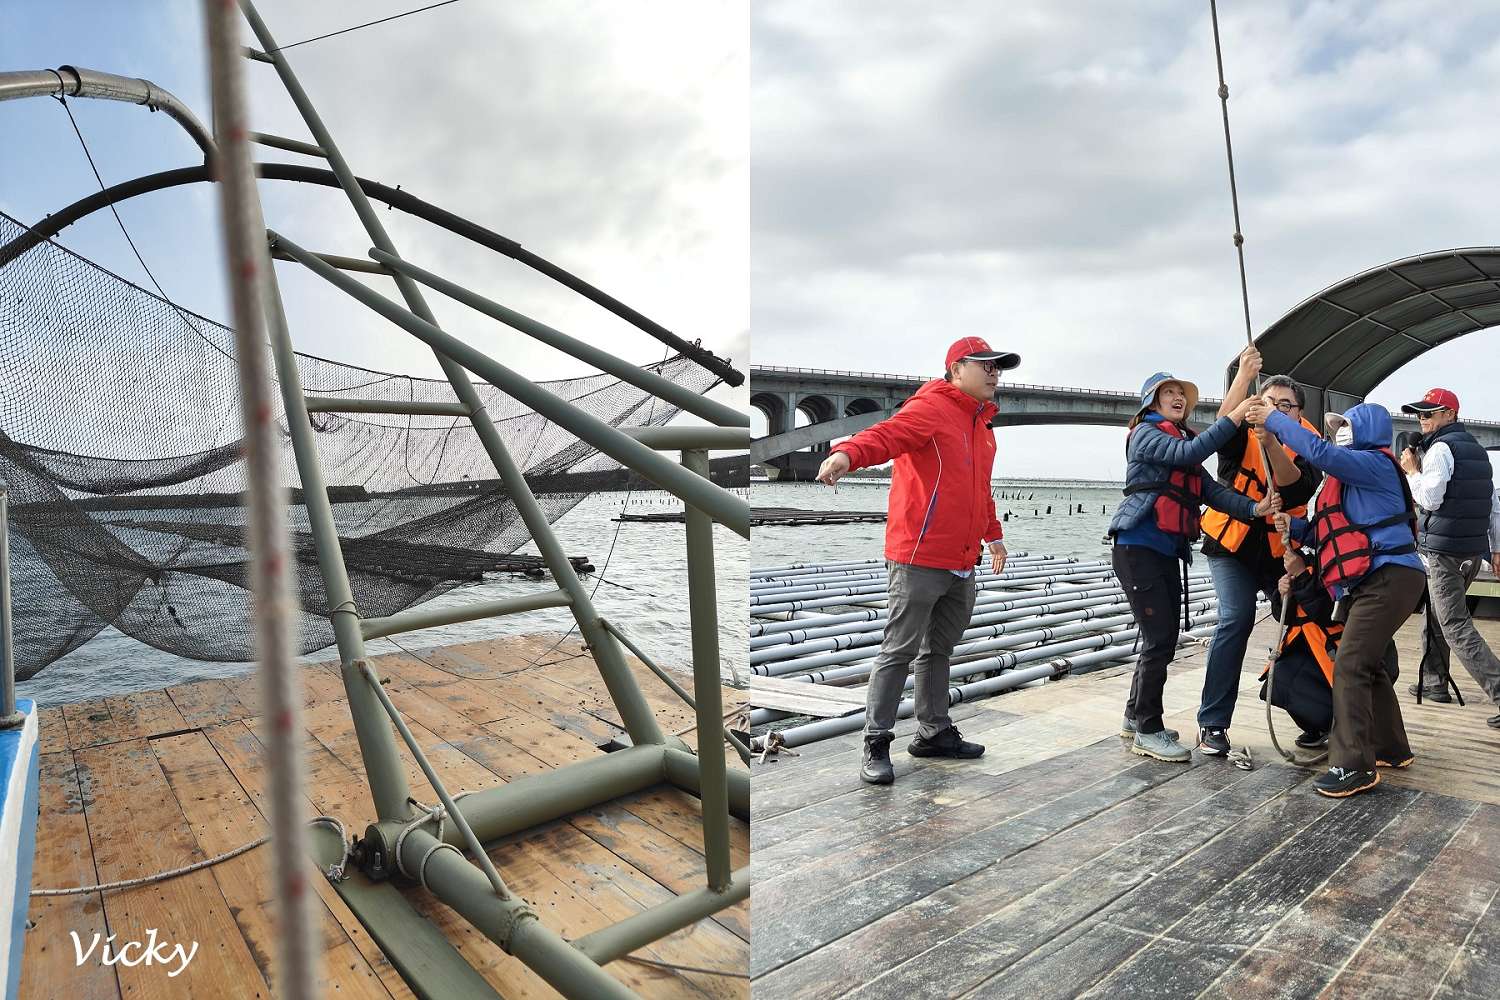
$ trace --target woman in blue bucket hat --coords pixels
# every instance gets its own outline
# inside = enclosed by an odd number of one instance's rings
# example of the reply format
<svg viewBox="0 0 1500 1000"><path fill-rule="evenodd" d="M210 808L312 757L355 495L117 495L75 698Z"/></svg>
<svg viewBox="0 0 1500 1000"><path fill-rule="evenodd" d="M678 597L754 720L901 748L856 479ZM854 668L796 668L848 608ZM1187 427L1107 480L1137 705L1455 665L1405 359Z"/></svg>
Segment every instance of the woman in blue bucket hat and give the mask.
<svg viewBox="0 0 1500 1000"><path fill-rule="evenodd" d="M1146 378L1141 390L1141 408L1129 423L1125 496L1107 530L1113 541L1112 565L1131 606L1139 631L1139 653L1120 736L1131 739L1132 753L1170 762L1189 762L1191 754L1163 724L1163 694L1168 666L1175 654L1182 626L1186 624L1186 579L1192 544L1199 536L1199 511L1203 504L1245 520L1274 513L1281 507L1278 494L1257 503L1219 484L1201 465L1236 433L1254 399L1248 399L1198 435L1186 424L1200 395L1195 384L1160 371Z"/></svg>

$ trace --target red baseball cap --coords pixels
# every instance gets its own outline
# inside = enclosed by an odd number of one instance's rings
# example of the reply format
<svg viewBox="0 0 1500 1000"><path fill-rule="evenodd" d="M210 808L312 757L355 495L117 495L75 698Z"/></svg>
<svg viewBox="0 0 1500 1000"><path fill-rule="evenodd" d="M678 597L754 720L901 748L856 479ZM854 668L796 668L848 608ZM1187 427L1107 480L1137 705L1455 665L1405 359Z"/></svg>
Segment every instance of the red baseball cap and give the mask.
<svg viewBox="0 0 1500 1000"><path fill-rule="evenodd" d="M1429 413L1443 409L1450 410L1457 414L1459 407L1459 399L1452 391L1441 388L1433 388L1428 391L1421 401L1402 405L1401 410L1406 413Z"/></svg>
<svg viewBox="0 0 1500 1000"><path fill-rule="evenodd" d="M1014 353L995 351L981 338L969 336L957 341L948 348L945 363L945 372L956 361L964 360L995 361L999 370L1008 370L1017 367L1021 361L1019 355Z"/></svg>

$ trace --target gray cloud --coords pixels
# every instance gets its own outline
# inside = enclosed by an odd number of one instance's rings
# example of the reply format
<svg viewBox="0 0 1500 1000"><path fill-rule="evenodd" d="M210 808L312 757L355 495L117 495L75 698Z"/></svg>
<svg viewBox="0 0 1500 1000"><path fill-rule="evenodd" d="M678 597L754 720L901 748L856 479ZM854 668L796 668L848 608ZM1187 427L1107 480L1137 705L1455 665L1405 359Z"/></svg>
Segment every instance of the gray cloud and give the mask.
<svg viewBox="0 0 1500 1000"><path fill-rule="evenodd" d="M756 362L937 374L943 347L956 336L978 332L1023 354L1018 381L1131 388L1149 371L1169 366L1214 391L1244 336L1211 33L1206 4L1037 3L947 4L935 11L909 4L761 3L752 8L752 318ZM1495 242L1479 200L1493 169L1495 146L1484 106L1500 79L1495 12L1481 4L1447 5L1439 19L1417 4L1286 3L1235 6L1221 11L1253 315L1257 331L1321 287L1376 264L1430 250ZM1471 398L1474 415L1500 417L1493 388L1500 370L1478 336L1431 352L1389 380L1372 398L1395 403L1444 380ZM1083 475L1118 451L1118 435L1089 429L1007 431L1011 469L1039 474Z"/></svg>

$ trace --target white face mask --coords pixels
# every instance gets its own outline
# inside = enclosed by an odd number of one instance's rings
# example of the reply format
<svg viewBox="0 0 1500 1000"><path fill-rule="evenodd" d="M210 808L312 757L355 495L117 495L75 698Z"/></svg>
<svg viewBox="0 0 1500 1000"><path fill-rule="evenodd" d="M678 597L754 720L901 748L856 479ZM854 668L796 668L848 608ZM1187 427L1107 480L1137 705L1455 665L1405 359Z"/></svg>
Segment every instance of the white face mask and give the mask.
<svg viewBox="0 0 1500 1000"><path fill-rule="evenodd" d="M1348 423L1340 425L1335 433L1334 440L1335 444L1342 447L1348 447L1352 445L1353 441L1353 433L1352 428Z"/></svg>

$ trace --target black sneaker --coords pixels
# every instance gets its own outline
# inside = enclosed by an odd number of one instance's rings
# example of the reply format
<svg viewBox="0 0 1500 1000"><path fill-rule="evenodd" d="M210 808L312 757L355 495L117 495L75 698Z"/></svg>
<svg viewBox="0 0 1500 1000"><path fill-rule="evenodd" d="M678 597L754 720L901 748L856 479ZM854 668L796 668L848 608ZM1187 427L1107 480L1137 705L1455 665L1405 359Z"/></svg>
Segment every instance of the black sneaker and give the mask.
<svg viewBox="0 0 1500 1000"><path fill-rule="evenodd" d="M1413 683L1408 689L1410 694L1417 696L1424 702L1443 703L1452 703L1452 698L1447 687L1429 689Z"/></svg>
<svg viewBox="0 0 1500 1000"><path fill-rule="evenodd" d="M1404 769L1410 767L1414 762L1415 758L1413 754L1408 752L1393 752L1377 754L1376 768L1387 768Z"/></svg>
<svg viewBox="0 0 1500 1000"><path fill-rule="evenodd" d="M1201 728L1197 750L1207 756L1227 756L1231 750L1231 746L1227 736L1227 730L1220 728Z"/></svg>
<svg viewBox="0 0 1500 1000"><path fill-rule="evenodd" d="M1294 742L1297 747L1310 750L1321 749L1328 745L1329 734L1325 732L1310 732L1304 731L1297 736Z"/></svg>
<svg viewBox="0 0 1500 1000"><path fill-rule="evenodd" d="M1373 771L1349 770L1338 767L1332 767L1312 783L1316 792L1327 797L1347 797L1374 788L1380 781L1379 773Z"/></svg>
<svg viewBox="0 0 1500 1000"><path fill-rule="evenodd" d="M945 757L961 759L971 759L981 757L985 750L984 746L963 740L960 733L955 727L949 726L930 739L919 736L912 741L908 748L910 755L918 757Z"/></svg>
<svg viewBox="0 0 1500 1000"><path fill-rule="evenodd" d="M1496 729L1500 729L1500 713L1495 716L1490 717L1486 720L1488 727Z"/></svg>
<svg viewBox="0 0 1500 1000"><path fill-rule="evenodd" d="M866 783L884 785L894 783L894 773L889 751L893 736L888 734L879 736L867 736L864 741L861 776Z"/></svg>

